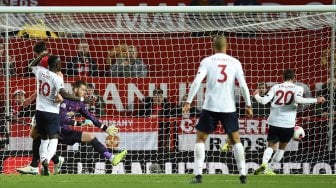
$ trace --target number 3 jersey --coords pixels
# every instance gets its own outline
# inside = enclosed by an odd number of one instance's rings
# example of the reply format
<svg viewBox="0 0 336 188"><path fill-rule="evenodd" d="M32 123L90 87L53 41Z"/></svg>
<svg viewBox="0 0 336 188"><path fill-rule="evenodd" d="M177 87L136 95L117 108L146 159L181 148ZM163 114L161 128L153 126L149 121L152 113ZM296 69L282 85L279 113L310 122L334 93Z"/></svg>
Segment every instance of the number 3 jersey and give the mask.
<svg viewBox="0 0 336 188"><path fill-rule="evenodd" d="M34 66L31 71L35 74L37 82L37 93L36 106L36 110L53 113L55 113L59 114L59 104L54 103L54 100L56 95L60 90L60 89L64 88L64 82L62 78L60 77L55 73L41 66Z"/></svg>
<svg viewBox="0 0 336 188"><path fill-rule="evenodd" d="M223 112L228 113L236 111L234 89L235 91L235 80L237 79L243 95L247 107L251 105L251 104L249 91L245 80L244 75L240 61L235 58L224 53L217 53L205 58L201 61L196 77L193 84L199 85L206 76L207 78L206 83L206 87L205 100L203 105L203 109L208 110L214 112ZM195 91L191 88L187 101L190 104L197 91Z"/></svg>
<svg viewBox="0 0 336 188"><path fill-rule="evenodd" d="M259 103L265 104L272 101L271 106L271 112L269 116L267 121L269 125L286 128L291 128L295 126L295 122L296 118L298 104L303 104L316 103L318 99L314 98L303 98L303 88L300 86L298 86L291 82L286 82L279 84L275 84L263 98L259 95L254 96Z"/></svg>

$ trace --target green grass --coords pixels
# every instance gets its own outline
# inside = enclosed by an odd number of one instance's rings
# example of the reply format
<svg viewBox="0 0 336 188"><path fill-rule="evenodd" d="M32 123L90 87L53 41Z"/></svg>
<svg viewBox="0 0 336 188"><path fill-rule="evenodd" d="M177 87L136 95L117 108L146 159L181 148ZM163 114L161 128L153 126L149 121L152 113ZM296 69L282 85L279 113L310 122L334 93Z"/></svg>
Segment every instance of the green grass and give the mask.
<svg viewBox="0 0 336 188"><path fill-rule="evenodd" d="M187 184L192 175L60 175L47 177L27 175L0 175L0 188L9 188L13 187L20 188L37 188L41 187L46 188L58 187L63 188L78 188L76 187L84 188L89 187L94 188L98 187L113 188L150 188L154 187L161 188L177 188L194 187L199 188L203 187L212 188L226 188L245 187L268 188L325 188L323 187L330 188L336 187L336 176L320 175L289 175L267 176L248 176L248 185L243 185L239 184L238 175L205 175L203 178L203 183L195 185L191 184Z"/></svg>

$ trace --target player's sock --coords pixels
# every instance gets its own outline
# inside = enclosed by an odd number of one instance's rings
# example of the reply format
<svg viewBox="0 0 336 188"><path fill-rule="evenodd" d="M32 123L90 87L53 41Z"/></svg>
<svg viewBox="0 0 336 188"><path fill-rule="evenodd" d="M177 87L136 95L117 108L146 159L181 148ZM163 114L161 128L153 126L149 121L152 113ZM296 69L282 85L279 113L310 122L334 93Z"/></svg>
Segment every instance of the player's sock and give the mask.
<svg viewBox="0 0 336 188"><path fill-rule="evenodd" d="M40 161L43 162L46 158L47 160L48 147L49 143L49 139L43 140L45 139L41 139L41 143L39 149Z"/></svg>
<svg viewBox="0 0 336 188"><path fill-rule="evenodd" d="M284 150L277 150L272 159L271 166L272 169L274 169L275 164L281 161L281 158L282 160L284 154Z"/></svg>
<svg viewBox="0 0 336 188"><path fill-rule="evenodd" d="M194 173L197 177L197 175L202 175L203 168L203 164L205 159L205 147L204 143L197 143L195 144L194 155Z"/></svg>
<svg viewBox="0 0 336 188"><path fill-rule="evenodd" d="M94 149L106 158L110 160L114 159L113 158L113 154L107 150L107 149L103 144L99 142L97 138L95 138L90 142Z"/></svg>
<svg viewBox="0 0 336 188"><path fill-rule="evenodd" d="M273 153L273 149L269 147L268 146L264 152L262 162L264 164L268 164L268 163L271 158Z"/></svg>
<svg viewBox="0 0 336 188"><path fill-rule="evenodd" d="M55 152L55 155L51 158L51 162L52 160L54 164L58 164L59 162L59 157Z"/></svg>
<svg viewBox="0 0 336 188"><path fill-rule="evenodd" d="M34 139L32 143L32 151L33 155L32 160L30 166L35 168L39 166L38 165L40 157L39 152L39 148L41 144L41 138L36 138L38 139Z"/></svg>
<svg viewBox="0 0 336 188"><path fill-rule="evenodd" d="M57 149L58 139L51 139L49 140L48 151L48 152L47 158L48 164L51 159L55 154Z"/></svg>
<svg viewBox="0 0 336 188"><path fill-rule="evenodd" d="M237 143L233 146L234 150L234 155L239 171L240 175L244 175L245 177L246 173L245 156L244 149L243 145L241 143Z"/></svg>

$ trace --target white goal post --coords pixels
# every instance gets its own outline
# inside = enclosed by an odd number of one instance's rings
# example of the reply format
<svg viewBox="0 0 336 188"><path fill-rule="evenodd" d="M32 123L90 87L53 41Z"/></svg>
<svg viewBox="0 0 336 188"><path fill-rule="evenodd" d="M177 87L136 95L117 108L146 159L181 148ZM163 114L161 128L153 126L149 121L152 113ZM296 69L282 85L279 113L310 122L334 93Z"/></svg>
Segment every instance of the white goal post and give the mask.
<svg viewBox="0 0 336 188"><path fill-rule="evenodd" d="M296 73L296 83L304 88L305 97L325 96L327 101L326 105L303 105L298 107L297 125L303 127L307 136L300 142L291 141L283 159L277 167L277 172L285 174L336 174L336 162L334 114L335 51L335 35L336 5L307 5L302 6L149 6L77 7L0 7L0 85L0 147L0 166L4 174L16 173L15 168L28 164L32 154L31 148L32 140L29 135L31 117L34 113L33 103L27 107L22 104L23 99L31 96L35 90L35 79L27 70L28 61L34 58L33 45L40 40L46 41L48 52L60 56L62 63L62 71L67 89L71 93L71 84L79 78L91 84L89 95L97 99L94 103L87 105L88 110L103 122L118 125L120 132L117 137L110 137L95 127L73 127L77 130L92 132L112 153L126 148L129 152L124 163L114 167L87 143L82 143L71 146L61 145L57 153L66 158L61 173L77 174L86 173L174 173L183 174L192 172L193 152L195 137L195 126L198 120L206 88L204 83L194 100L192 113L187 115L181 113L181 106L195 75L201 59L213 53L212 40L214 36L222 35L228 39L228 53L241 61L249 88L251 93L258 88L265 92L274 84L282 81L282 72L286 69L293 69ZM242 142L245 148L248 171L257 168L261 161L263 151L266 147L267 127L266 120L269 113L269 106L263 106L253 102L255 116L249 119L244 116L244 103L236 86L235 92ZM226 140L226 135L220 127L210 137L206 144L206 158L204 171L210 174L221 173L225 174L238 172L231 151L221 153L220 148ZM84 120L79 115L76 120ZM18 95L20 89L23 96Z"/></svg>

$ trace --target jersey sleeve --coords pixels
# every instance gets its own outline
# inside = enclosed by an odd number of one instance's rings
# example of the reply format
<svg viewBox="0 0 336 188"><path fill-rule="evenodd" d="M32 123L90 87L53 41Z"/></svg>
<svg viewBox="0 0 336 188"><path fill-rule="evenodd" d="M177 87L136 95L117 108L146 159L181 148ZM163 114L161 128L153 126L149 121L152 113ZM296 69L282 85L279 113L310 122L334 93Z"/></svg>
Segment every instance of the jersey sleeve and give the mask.
<svg viewBox="0 0 336 188"><path fill-rule="evenodd" d="M274 97L275 93L275 86L273 86L267 93L266 95L262 97L258 94L254 96L257 101L258 102L262 104L266 104L270 102Z"/></svg>
<svg viewBox="0 0 336 188"><path fill-rule="evenodd" d="M187 100L186 101L187 103L191 103L199 88L201 83L202 83L203 79L205 78L207 74L207 70L205 64L205 60L202 60L198 69L197 74L190 88Z"/></svg>
<svg viewBox="0 0 336 188"><path fill-rule="evenodd" d="M304 91L302 87L298 86L298 88L294 96L295 103L302 104L308 104L315 103L317 102L317 98L304 98L303 95L303 91Z"/></svg>
<svg viewBox="0 0 336 188"><path fill-rule="evenodd" d="M88 111L84 104L85 103L79 102L81 103L79 111L81 115L82 115L86 118L92 121L95 126L100 128L102 124L101 123L97 118Z"/></svg>
<svg viewBox="0 0 336 188"><path fill-rule="evenodd" d="M64 88L64 83L63 79L58 76L55 76L54 81L54 82L57 92Z"/></svg>
<svg viewBox="0 0 336 188"><path fill-rule="evenodd" d="M31 68L32 70L32 74L33 72L36 76L37 75L39 70L40 70L40 67L38 66L32 66Z"/></svg>
<svg viewBox="0 0 336 188"><path fill-rule="evenodd" d="M243 70L240 62L238 62L237 65L237 70L238 68L236 75L236 79L238 80L240 89L241 89L241 92L243 96L246 106L251 106L251 104L250 93L245 79Z"/></svg>

